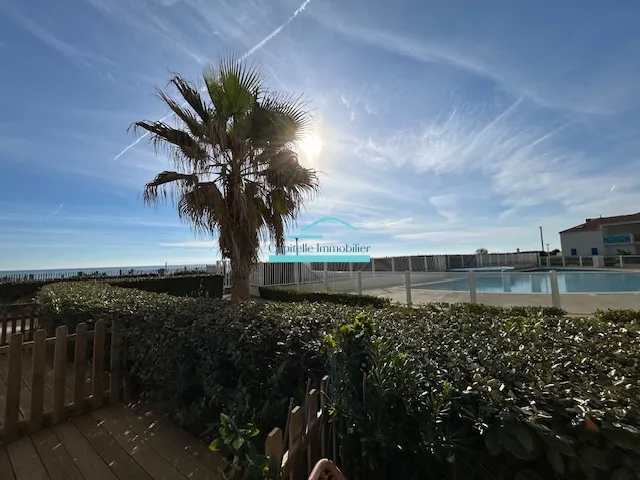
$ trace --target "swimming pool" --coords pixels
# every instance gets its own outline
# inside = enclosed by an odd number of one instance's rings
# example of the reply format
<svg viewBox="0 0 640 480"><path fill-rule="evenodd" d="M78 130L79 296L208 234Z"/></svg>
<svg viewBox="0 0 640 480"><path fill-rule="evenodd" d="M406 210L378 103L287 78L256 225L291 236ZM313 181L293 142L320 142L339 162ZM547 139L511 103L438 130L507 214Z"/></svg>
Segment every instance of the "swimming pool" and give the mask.
<svg viewBox="0 0 640 480"><path fill-rule="evenodd" d="M587 272L565 271L557 270L559 292L564 293L602 293L633 292L640 291L640 273L610 272L601 272L591 271ZM480 273L476 272L476 292L483 293L550 293L550 275L546 272L528 272ZM450 280L442 279L438 281L413 286L412 288L427 290L469 291L469 285L468 278L457 277Z"/></svg>

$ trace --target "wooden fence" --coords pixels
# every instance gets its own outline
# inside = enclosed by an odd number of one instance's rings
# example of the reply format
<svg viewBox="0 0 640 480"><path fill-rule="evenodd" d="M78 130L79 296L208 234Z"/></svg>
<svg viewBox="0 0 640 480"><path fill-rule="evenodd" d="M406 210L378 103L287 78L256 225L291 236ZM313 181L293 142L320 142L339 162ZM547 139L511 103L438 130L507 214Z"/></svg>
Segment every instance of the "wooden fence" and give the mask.
<svg viewBox="0 0 640 480"><path fill-rule="evenodd" d="M284 432L279 428L274 428L269 434L265 443L265 453L270 459L270 471L280 473L280 477L292 480L298 478L307 478L319 460L327 458L337 461L335 429L330 428L328 408L329 376L324 376L321 381L318 389L309 389L303 406L297 406L290 408Z"/></svg>
<svg viewBox="0 0 640 480"><path fill-rule="evenodd" d="M0 346L0 404L0 435L0 439L6 443L20 436L61 422L69 418L119 400L122 392L119 337L114 332L112 325L108 330L103 319L93 324L94 330L89 331L85 323L78 324L75 333L69 335L67 325L56 328L55 337L47 338L47 331L43 329L34 330L28 329L9 335L9 345ZM48 352L47 347L53 345L53 352ZM107 357L110 365L104 365ZM1 395L4 390L6 397Z"/></svg>
<svg viewBox="0 0 640 480"><path fill-rule="evenodd" d="M21 303L23 304L0 305L0 346L8 345L8 339L12 333L17 333L19 332L23 334L23 341L33 340L35 331L38 325L38 304L34 303Z"/></svg>

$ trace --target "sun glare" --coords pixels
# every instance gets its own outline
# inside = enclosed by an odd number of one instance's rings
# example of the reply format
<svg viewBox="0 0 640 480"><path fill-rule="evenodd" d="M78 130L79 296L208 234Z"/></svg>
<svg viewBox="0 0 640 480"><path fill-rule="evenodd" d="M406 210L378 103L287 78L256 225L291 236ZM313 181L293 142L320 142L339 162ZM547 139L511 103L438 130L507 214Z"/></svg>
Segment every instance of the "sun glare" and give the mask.
<svg viewBox="0 0 640 480"><path fill-rule="evenodd" d="M322 152L323 142L319 135L312 133L302 138L298 143L298 151L301 163L308 167L315 167Z"/></svg>

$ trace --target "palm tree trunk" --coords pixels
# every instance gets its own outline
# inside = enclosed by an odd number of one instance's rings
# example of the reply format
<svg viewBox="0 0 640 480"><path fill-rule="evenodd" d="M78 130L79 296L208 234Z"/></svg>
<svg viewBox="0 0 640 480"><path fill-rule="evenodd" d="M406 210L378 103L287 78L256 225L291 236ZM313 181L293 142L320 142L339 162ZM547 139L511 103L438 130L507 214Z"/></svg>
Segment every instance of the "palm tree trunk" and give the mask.
<svg viewBox="0 0 640 480"><path fill-rule="evenodd" d="M236 261L232 259L231 262L231 299L236 301L249 300L250 296L249 294L250 290L249 288L250 280L250 270L244 268Z"/></svg>

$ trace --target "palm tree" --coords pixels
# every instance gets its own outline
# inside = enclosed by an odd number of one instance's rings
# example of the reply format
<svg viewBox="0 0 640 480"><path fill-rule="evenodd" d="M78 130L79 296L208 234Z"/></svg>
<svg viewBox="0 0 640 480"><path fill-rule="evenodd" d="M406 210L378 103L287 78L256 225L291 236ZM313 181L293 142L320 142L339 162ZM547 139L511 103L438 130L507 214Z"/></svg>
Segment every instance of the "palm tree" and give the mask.
<svg viewBox="0 0 640 480"><path fill-rule="evenodd" d="M247 65L235 56L227 56L215 67L207 67L202 74L204 85L202 91L176 73L168 82L178 91L184 102L180 104L159 88L156 95L172 110L178 120L176 128L163 121L139 121L131 125L133 129L147 131L154 147L168 147L175 170L161 172L144 187L144 204L155 204L171 195L177 206L179 217L192 225L197 232L217 236L220 253L231 262L232 299L241 300L249 298L249 276L253 265L257 263L260 240L271 240L278 249L284 246L284 233L287 226L294 222L305 201L316 193L319 186L316 171L301 166L294 148L310 125L311 117L302 98L288 94L273 92L266 87L264 71L256 64Z"/></svg>

